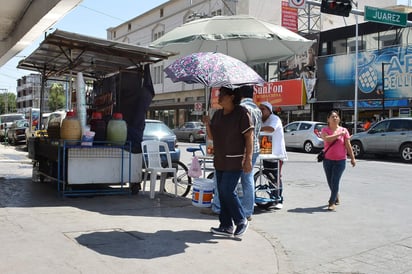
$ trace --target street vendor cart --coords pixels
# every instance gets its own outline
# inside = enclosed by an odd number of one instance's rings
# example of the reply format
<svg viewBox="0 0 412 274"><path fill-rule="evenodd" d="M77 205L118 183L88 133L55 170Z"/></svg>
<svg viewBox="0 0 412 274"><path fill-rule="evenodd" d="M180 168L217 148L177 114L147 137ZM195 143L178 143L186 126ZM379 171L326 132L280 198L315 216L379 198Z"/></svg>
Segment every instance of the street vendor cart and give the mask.
<svg viewBox="0 0 412 274"><path fill-rule="evenodd" d="M44 94L46 81L51 79L68 82L69 88L67 96L69 102L67 109L76 109L80 104L71 98L79 98L79 94L73 96L76 92L72 86L72 79L80 74L88 83L92 82L93 89L87 91L86 98L81 97L87 104L87 110L85 115L90 116L93 111L98 111L109 117L114 113L122 113L123 117L127 124L127 141L123 144L115 144L108 142L99 142L85 147L80 141L75 142L61 139L51 136L32 137L28 141L29 156L33 161L33 177L42 179L49 178L57 181L57 191L64 195L78 195L94 193L127 193L136 192L141 181L142 165L142 157L140 145L142 140L146 112L154 95L154 90L151 82L149 65L166 59L174 54L167 52L68 32L56 30L46 36L44 40L40 45L31 55L19 62L18 68L36 71L42 74L42 80L40 104L40 117L42 113L45 99Z"/></svg>

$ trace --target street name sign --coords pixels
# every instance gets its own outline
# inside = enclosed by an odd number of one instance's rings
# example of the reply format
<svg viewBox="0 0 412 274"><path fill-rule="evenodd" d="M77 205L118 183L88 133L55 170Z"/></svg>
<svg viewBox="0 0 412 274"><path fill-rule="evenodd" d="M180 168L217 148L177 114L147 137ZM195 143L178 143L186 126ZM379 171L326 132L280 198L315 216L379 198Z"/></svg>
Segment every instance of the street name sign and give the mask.
<svg viewBox="0 0 412 274"><path fill-rule="evenodd" d="M393 25L397 26L406 27L408 22L407 19L407 14L405 13L398 12L389 10L381 9L375 7L365 6L364 15L364 20L366 21L370 21L380 23Z"/></svg>

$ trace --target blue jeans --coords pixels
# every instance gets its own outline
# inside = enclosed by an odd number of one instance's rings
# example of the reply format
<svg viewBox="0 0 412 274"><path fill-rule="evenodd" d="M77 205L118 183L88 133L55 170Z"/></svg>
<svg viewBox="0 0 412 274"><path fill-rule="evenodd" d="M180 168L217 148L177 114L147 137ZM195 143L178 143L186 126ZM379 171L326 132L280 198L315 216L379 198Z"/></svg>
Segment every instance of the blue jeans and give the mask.
<svg viewBox="0 0 412 274"><path fill-rule="evenodd" d="M241 181L243 193L243 196L239 198L244 211L245 216L249 217L253 214L254 210L255 198L255 193L254 176L253 171L247 174L243 172L241 174ZM216 213L220 213L220 205L219 194L217 190L216 177L214 175L215 192L213 198L212 207L212 211ZM252 153L252 166L256 165L257 158L259 155L259 153Z"/></svg>
<svg viewBox="0 0 412 274"><path fill-rule="evenodd" d="M236 187L238 183L241 173L241 171L222 171L216 170L215 174L219 196L220 204L221 207L219 217L220 223L220 227L227 228L233 227L233 222L235 226L244 223L246 218L242 207L236 191Z"/></svg>
<svg viewBox="0 0 412 274"><path fill-rule="evenodd" d="M266 172L272 174L275 180L274 184L276 184L278 188L278 191L272 191L272 194L277 203L281 203L282 204L284 200L283 195L283 185L281 172L282 170L283 161L279 161L280 165L279 175L280 173L279 185L277 185L277 180L278 174L277 167L278 169L278 161L263 160L263 164L264 172Z"/></svg>
<svg viewBox="0 0 412 274"><path fill-rule="evenodd" d="M329 200L330 205L335 203L336 201L339 190L339 185L341 177L346 166L346 160L332 160L324 159L323 163L323 167L325 172L326 177L331 193Z"/></svg>
<svg viewBox="0 0 412 274"><path fill-rule="evenodd" d="M241 183L243 192L243 196L240 199L245 215L248 217L252 215L254 211L255 197L255 189L254 178L253 169L252 172L248 173L241 172ZM256 163L257 158L259 155L259 153L253 153L252 156L252 168Z"/></svg>

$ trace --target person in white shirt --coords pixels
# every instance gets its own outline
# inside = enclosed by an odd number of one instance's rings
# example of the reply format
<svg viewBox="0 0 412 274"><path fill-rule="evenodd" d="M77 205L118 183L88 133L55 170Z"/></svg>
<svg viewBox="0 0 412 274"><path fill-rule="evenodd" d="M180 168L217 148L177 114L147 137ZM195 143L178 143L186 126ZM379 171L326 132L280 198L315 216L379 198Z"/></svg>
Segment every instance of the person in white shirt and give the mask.
<svg viewBox="0 0 412 274"><path fill-rule="evenodd" d="M281 119L273 113L273 109L271 104L268 101L260 103L259 107L262 113L262 124L261 131L265 132L269 132L273 133L272 138L272 154L279 156L283 159L279 161L279 172L280 176L279 181L279 191L275 191L274 194L276 201L275 209L282 209L284 200L282 195L283 191L283 186L281 176L281 172L283 161L287 160L287 156L284 137L284 133ZM277 176L278 160L263 160L263 165L264 169L270 172L274 177L277 181Z"/></svg>

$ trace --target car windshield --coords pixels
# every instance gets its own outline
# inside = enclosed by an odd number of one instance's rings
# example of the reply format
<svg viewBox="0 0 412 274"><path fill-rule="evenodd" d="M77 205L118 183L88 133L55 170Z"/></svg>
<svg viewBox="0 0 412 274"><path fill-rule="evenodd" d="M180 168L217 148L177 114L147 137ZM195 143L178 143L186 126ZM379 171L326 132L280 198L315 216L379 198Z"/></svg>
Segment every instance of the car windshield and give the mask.
<svg viewBox="0 0 412 274"><path fill-rule="evenodd" d="M165 124L156 122L146 122L145 128L144 131L144 136L151 136L162 137L168 135L174 135L174 132L169 129Z"/></svg>
<svg viewBox="0 0 412 274"><path fill-rule="evenodd" d="M28 127L28 121L26 120L19 120L15 121L17 127Z"/></svg>

